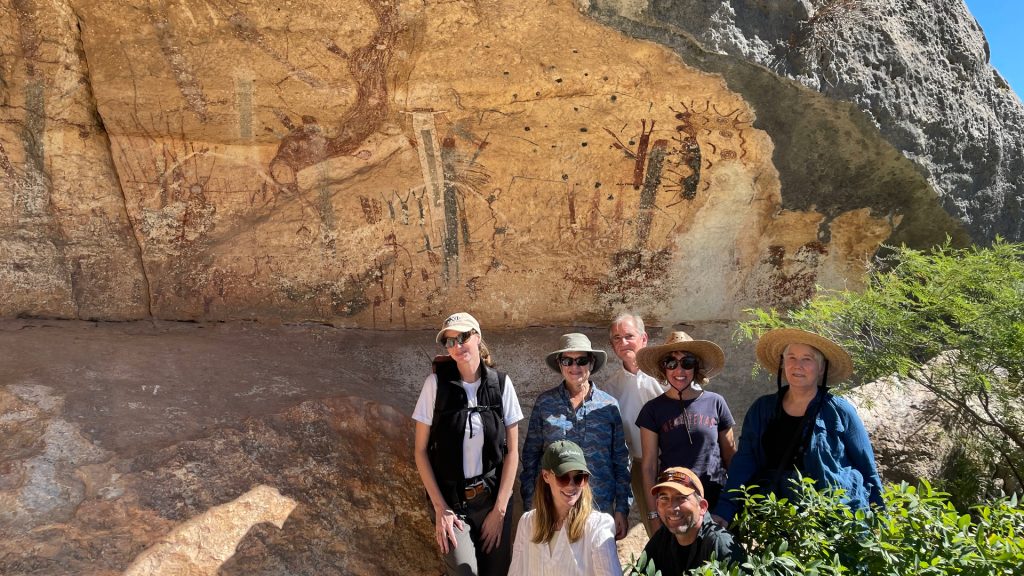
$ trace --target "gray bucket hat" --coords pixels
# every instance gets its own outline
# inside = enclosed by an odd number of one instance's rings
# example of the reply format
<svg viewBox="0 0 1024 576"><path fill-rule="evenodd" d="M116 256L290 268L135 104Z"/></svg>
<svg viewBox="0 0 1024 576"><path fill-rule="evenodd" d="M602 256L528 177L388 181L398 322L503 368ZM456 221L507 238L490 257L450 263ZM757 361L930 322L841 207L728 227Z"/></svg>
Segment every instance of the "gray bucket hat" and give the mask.
<svg viewBox="0 0 1024 576"><path fill-rule="evenodd" d="M591 374L595 373L602 368L606 361L607 355L605 351L599 350L593 348L589 339L586 335L579 333L571 333L560 336L559 349L547 355L546 362L549 367L556 372L561 373L560 367L558 364L558 359L561 354L567 352L581 352L590 353L594 358L593 366L591 369Z"/></svg>

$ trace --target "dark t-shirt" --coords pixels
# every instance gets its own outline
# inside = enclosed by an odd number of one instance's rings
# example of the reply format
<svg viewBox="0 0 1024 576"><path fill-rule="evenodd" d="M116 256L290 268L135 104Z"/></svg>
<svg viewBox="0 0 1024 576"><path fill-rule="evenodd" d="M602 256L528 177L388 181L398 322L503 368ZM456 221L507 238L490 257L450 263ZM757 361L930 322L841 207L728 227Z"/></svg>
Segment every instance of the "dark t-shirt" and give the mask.
<svg viewBox="0 0 1024 576"><path fill-rule="evenodd" d="M698 398L685 402L689 433L683 417L683 410L680 401L663 394L647 402L641 410L636 421L637 426L657 433L660 452L659 471L675 466L687 467L695 472L703 481L709 480L723 485L726 480L726 470L722 462L718 434L735 426L735 421L723 397L716 393L705 390Z"/></svg>
<svg viewBox="0 0 1024 576"><path fill-rule="evenodd" d="M644 549L648 559L643 568L647 574L651 563L665 576L677 576L695 568L699 568L714 556L720 561L741 564L746 561L746 553L730 533L713 522L710 513L705 513L696 541L689 546L681 546L673 535L663 525L650 539Z"/></svg>
<svg viewBox="0 0 1024 576"><path fill-rule="evenodd" d="M690 563L691 557L695 552L695 544L683 545L676 544L672 549L675 561L677 566L686 566Z"/></svg>
<svg viewBox="0 0 1024 576"><path fill-rule="evenodd" d="M787 470L799 469L801 450L801 441L800 436L803 420L801 416L792 416L781 410L778 415L768 424L762 437L761 442L765 457L765 469L770 470L782 469ZM788 452L788 462L783 462Z"/></svg>

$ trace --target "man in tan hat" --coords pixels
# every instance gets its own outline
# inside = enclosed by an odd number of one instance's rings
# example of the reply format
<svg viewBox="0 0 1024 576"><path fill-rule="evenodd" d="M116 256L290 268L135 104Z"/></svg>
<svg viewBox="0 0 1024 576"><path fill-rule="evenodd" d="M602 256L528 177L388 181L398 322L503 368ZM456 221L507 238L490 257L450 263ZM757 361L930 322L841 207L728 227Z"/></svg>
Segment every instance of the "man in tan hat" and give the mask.
<svg viewBox="0 0 1024 576"><path fill-rule="evenodd" d="M648 560L644 573L650 573L649 565L652 561L655 568L665 575L677 575L699 567L714 557L721 561L741 563L745 560L745 552L727 531L713 521L708 511L708 504L703 495L703 486L697 475L687 468L672 467L659 474L658 483L652 489L662 526L650 539L644 550Z"/></svg>
<svg viewBox="0 0 1024 576"><path fill-rule="evenodd" d="M622 362L621 368L615 371L607 378L604 389L618 401L624 429L626 433L626 441L632 461L631 474L633 493L648 536L653 534L650 515L652 512L644 495L642 471L642 456L641 433L636 423L636 419L641 409L648 401L661 395L665 390L656 379L639 369L637 353L647 345L648 339L643 320L639 315L631 313L621 313L612 321L609 331L609 339L614 352Z"/></svg>

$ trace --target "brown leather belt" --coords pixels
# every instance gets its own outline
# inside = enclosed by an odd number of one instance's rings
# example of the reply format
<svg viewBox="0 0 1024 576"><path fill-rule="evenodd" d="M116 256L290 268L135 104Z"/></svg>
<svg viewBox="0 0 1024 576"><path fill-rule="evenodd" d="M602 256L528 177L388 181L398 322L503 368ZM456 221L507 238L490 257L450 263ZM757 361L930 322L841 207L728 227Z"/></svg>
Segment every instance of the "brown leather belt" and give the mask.
<svg viewBox="0 0 1024 576"><path fill-rule="evenodd" d="M487 485L482 481L477 484L469 486L465 489L464 496L466 501L472 500L479 496L483 495L489 492Z"/></svg>

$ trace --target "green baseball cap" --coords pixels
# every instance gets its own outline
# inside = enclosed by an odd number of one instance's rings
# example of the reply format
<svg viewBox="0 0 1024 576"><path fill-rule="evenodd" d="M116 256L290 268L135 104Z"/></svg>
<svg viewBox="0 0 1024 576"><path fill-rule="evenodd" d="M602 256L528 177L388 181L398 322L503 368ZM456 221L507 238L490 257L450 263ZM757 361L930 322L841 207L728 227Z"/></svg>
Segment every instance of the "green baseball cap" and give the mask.
<svg viewBox="0 0 1024 576"><path fill-rule="evenodd" d="M576 443L566 440L559 440L548 445L542 457L541 464L543 469L560 476L572 471L581 471L590 474L583 451Z"/></svg>

